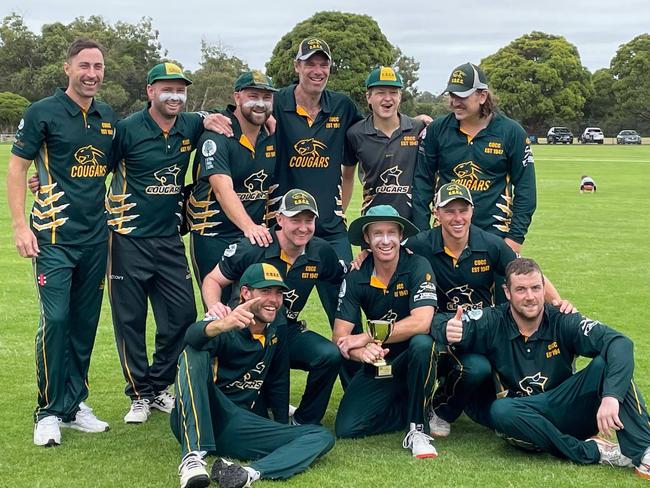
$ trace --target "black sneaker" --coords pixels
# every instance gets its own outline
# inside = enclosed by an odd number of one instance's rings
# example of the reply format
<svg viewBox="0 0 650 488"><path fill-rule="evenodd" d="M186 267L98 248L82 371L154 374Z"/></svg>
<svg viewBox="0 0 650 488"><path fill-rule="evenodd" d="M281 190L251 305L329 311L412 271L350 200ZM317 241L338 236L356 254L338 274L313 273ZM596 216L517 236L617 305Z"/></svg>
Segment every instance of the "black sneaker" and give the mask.
<svg viewBox="0 0 650 488"><path fill-rule="evenodd" d="M241 466L228 461L224 459L218 459L213 465L211 472L211 480L217 482L221 488L246 488L250 487L253 481L250 476L248 471Z"/></svg>

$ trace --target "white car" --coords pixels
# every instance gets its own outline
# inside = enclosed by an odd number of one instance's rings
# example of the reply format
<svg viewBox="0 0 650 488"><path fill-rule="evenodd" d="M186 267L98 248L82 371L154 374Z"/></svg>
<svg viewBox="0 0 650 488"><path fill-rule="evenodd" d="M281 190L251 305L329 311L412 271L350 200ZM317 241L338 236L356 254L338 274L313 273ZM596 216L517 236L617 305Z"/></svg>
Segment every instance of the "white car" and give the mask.
<svg viewBox="0 0 650 488"><path fill-rule="evenodd" d="M587 127L579 138L580 142L584 144L587 143L592 143L603 144L604 139L604 135L601 129L597 127Z"/></svg>

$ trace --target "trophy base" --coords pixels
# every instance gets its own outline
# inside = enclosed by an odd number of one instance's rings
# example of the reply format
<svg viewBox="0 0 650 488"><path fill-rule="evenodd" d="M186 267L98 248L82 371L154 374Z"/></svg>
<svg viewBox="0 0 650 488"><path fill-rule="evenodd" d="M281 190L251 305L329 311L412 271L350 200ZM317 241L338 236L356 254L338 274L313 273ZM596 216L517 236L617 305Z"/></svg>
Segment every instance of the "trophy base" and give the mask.
<svg viewBox="0 0 650 488"><path fill-rule="evenodd" d="M389 379L393 377L392 372L392 366L386 363L387 362L383 360L373 363L375 367L375 379Z"/></svg>

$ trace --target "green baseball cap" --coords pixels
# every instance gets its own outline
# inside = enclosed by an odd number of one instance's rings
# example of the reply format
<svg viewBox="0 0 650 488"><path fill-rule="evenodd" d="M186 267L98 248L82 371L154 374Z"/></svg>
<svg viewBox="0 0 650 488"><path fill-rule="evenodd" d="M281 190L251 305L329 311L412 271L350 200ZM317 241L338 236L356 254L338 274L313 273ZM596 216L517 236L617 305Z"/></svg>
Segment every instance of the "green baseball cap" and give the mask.
<svg viewBox="0 0 650 488"><path fill-rule="evenodd" d="M184 81L187 85L191 85L192 81L186 77L181 68L177 65L173 63L160 63L153 67L147 74L147 84L152 85L155 81L162 80L179 79Z"/></svg>
<svg viewBox="0 0 650 488"><path fill-rule="evenodd" d="M455 200L460 199L467 201L471 205L473 206L473 201L470 190L465 186L454 183L449 183L442 185L436 194L435 201L435 208L443 207Z"/></svg>
<svg viewBox="0 0 650 488"><path fill-rule="evenodd" d="M300 189L291 189L282 198L278 212L279 213L289 217L292 217L303 211L307 210L313 212L318 218L318 208L314 197L309 193Z"/></svg>
<svg viewBox="0 0 650 488"><path fill-rule="evenodd" d="M488 89L487 79L480 67L468 62L455 68L451 74L445 92L453 93L455 95L464 98L468 97L473 94L476 90L484 90Z"/></svg>
<svg viewBox="0 0 650 488"><path fill-rule="evenodd" d="M366 88L370 88L376 86L392 86L402 88L403 86L403 82L400 74L391 67L380 66L372 70L366 78Z"/></svg>
<svg viewBox="0 0 650 488"><path fill-rule="evenodd" d="M242 73L237 79L234 84L234 91L237 92L247 88L254 88L274 92L278 91L273 85L271 78L258 70L253 70Z"/></svg>
<svg viewBox="0 0 650 488"><path fill-rule="evenodd" d="M331 62L331 56L330 49L328 45L325 41L318 39L314 37L308 37L301 42L295 59L300 61L304 61L308 59L313 55L321 51Z"/></svg>
<svg viewBox="0 0 650 488"><path fill-rule="evenodd" d="M285 290L290 290L284 282L277 268L270 264L264 263L257 263L249 266L242 275L239 281L240 286L245 286L256 289L277 286Z"/></svg>
<svg viewBox="0 0 650 488"><path fill-rule="evenodd" d="M403 238L407 238L418 233L419 229L407 219L400 216L397 210L393 207L389 205L377 205L369 209L366 214L358 218L351 223L348 232L348 237L351 244L359 246L366 243L363 235L366 227L370 224L376 222L393 222L398 224L402 228L403 234Z"/></svg>

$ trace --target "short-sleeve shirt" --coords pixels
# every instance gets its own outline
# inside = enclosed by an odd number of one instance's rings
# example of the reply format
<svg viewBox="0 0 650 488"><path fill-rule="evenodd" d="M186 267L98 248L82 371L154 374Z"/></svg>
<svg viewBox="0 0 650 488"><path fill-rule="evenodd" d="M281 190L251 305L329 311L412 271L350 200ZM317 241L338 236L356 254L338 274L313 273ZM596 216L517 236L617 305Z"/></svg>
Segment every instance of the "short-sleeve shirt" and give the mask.
<svg viewBox="0 0 650 488"><path fill-rule="evenodd" d="M347 95L324 89L320 99L321 109L315 120L311 120L305 111L295 103L295 84L278 91L274 98L274 115L277 120L276 138L277 146L277 157L278 199L290 189L299 188L307 191L315 197L319 208L316 235L321 236L335 235L345 232L344 216L342 206L342 182L341 165L351 162L354 158L346 139L346 133L349 127L362 118L354 103Z"/></svg>
<svg viewBox="0 0 650 488"><path fill-rule="evenodd" d="M503 239L486 232L471 224L468 243L460 256L456 257L444 246L441 226L421 232L405 241L404 246L417 254L426 258L434 271L438 293L438 306L440 311L455 313L459 304L469 313L479 314L481 310L494 305L495 275L503 276L508 263L514 260L517 256Z"/></svg>
<svg viewBox="0 0 650 488"><path fill-rule="evenodd" d="M30 224L39 244L89 245L104 241L108 238L104 203L106 174L111 170L110 155L117 116L107 104L93 99L87 113L69 97L63 89L57 89L53 96L42 99L29 106L20 122L11 153L21 158L34 161L38 175L40 187L36 195L30 218Z"/></svg>
<svg viewBox="0 0 650 488"><path fill-rule="evenodd" d="M250 218L257 224L263 224L266 220L268 197L275 184L275 163L276 159L275 136L267 133L263 126L254 147L242 132L240 125L233 112L235 107L230 106L225 114L231 118L234 137L229 137L206 130L200 138L193 165L194 179L196 183L188 201L188 216L191 231L204 236L217 236L228 239L235 239L243 236L243 232L229 219L218 201L209 181L210 175L221 174L229 176L232 180L234 190Z"/></svg>
<svg viewBox="0 0 650 488"><path fill-rule="evenodd" d="M332 246L321 238L313 237L307 244L303 253L291 265L279 245L276 230L271 229L272 243L266 248L252 243L246 238L230 245L226 250L219 265L220 272L228 279L236 282L250 265L256 263L269 263L278 269L285 283L290 289L284 292L284 305L286 318L290 322L297 321L300 313L303 309L316 282L324 282L338 288L343 279L346 269L344 265L338 258Z"/></svg>
<svg viewBox="0 0 650 488"><path fill-rule="evenodd" d="M203 119L201 114L185 112L178 114L174 125L166 134L151 117L148 106L142 110L131 115L117 124L116 138L114 143L116 167L106 200L109 215L109 226L113 231L132 237L166 237L178 234L182 210L182 189L191 154L194 149L203 130Z"/></svg>
<svg viewBox="0 0 650 488"><path fill-rule="evenodd" d="M361 210L362 216L370 208L377 205L392 205L402 217L410 219L412 212L412 184L418 153L419 135L425 127L424 122L399 113L400 125L389 137L374 127L373 115L369 114L365 119L354 124L347 132L347 138L359 164L359 175L363 189L363 202Z"/></svg>
<svg viewBox="0 0 650 488"><path fill-rule="evenodd" d="M388 284L381 283L374 274L374 262L372 257L365 259L359 270L351 270L341 285L336 314L336 318L356 324L362 309L368 320L385 320L391 322L396 322L410 315L411 310L424 306L437 306L436 287L430 264L422 257L414 254L410 254L401 248L397 267ZM398 343L390 344L388 359L392 359L408 348L408 340Z"/></svg>
<svg viewBox="0 0 650 488"><path fill-rule="evenodd" d="M487 126L472 138L460 130L459 122L452 113L434 120L427 128L414 178L414 224L421 229L429 228L430 206L437 181L438 187L451 182L465 186L471 191L475 207L472 223L484 230L502 237L507 237L519 243L523 242L536 207L536 187L533 155L526 132L517 122L499 113L495 113Z"/></svg>

